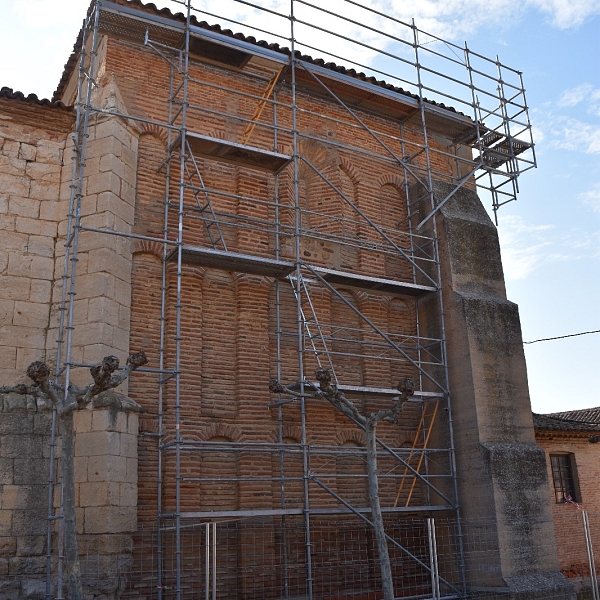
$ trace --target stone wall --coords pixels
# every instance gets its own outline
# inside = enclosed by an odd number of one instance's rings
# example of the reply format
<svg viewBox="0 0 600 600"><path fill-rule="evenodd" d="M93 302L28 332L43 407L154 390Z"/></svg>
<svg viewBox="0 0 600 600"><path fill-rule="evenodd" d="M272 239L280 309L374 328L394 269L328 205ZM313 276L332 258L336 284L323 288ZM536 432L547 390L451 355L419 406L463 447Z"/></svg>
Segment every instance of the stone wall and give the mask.
<svg viewBox="0 0 600 600"><path fill-rule="evenodd" d="M137 530L138 434L138 406L125 396L112 391L100 394L93 402L93 408L74 413L76 434L75 449L77 522L83 581L87 598L95 600L113 600L124 590L130 574L133 544L131 535Z"/></svg>
<svg viewBox="0 0 600 600"><path fill-rule="evenodd" d="M11 385L25 380L25 370L32 361L46 359L46 338L50 320L50 311L55 264L55 250L58 222L62 215L59 200L61 173L64 165L70 166L69 156L64 156L67 136L75 120L72 111L59 106L51 107L32 101L0 97L0 232L2 247L0 254L0 382Z"/></svg>
<svg viewBox="0 0 600 600"><path fill-rule="evenodd" d="M75 412L76 431L75 446L77 520L81 568L86 600L113 600L124 590L130 573L133 543L131 536L137 529L137 459L138 407L126 397L114 392L106 392L95 399L93 408ZM12 393L0 395L0 600L43 600L46 590L48 487L51 425L51 414L40 401L37 408L33 397ZM60 475L60 436L57 440L55 472ZM54 496L54 514L59 515L59 485ZM56 554L54 550L51 565L56 573ZM53 546L58 542L54 527Z"/></svg>
<svg viewBox="0 0 600 600"><path fill-rule="evenodd" d="M499 245L496 230L475 192L462 188L440 210L438 229L450 383L456 450L458 488L462 517L472 524L466 528L464 537L468 588L486 587L489 592L512 598L571 598L573 592L558 570L556 549L551 541L554 533L551 513L547 498L548 482L542 449L535 443L518 310L506 297ZM425 329L436 321L438 306L432 303L424 303L423 322ZM487 552L479 553L478 527L486 528ZM434 190L438 202L451 191L446 184L436 182Z"/></svg>
<svg viewBox="0 0 600 600"><path fill-rule="evenodd" d="M28 599L35 600L44 598L45 588L47 516L48 512L48 484L51 420L51 414L37 408L33 397L12 394L0 394L0 600Z"/></svg>

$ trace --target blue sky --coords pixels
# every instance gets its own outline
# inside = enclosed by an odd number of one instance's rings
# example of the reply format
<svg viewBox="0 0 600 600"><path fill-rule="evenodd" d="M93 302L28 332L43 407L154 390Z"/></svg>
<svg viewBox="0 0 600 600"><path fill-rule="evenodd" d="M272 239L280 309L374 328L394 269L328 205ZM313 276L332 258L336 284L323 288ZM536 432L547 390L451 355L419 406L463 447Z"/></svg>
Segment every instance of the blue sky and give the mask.
<svg viewBox="0 0 600 600"><path fill-rule="evenodd" d="M365 0L370 6L408 22L414 16L418 27L460 45L466 40L470 49L523 72L539 167L521 176L519 200L503 207L498 216L508 297L519 304L524 340L528 341L600 329L600 0ZM47 98L52 94L72 47L88 4L87 0L61 0L58 9L55 0L0 0L0 85ZM526 350L532 406L536 412L552 412L600 405L598 378L600 359L600 333L526 345ZM318 0L314 3L351 16L356 9L342 0ZM216 14L223 11L224 0L197 0L196 4ZM256 0L260 4L289 13L289 3L284 0ZM275 17L260 19L264 28L285 26ZM226 13L242 22L248 17L246 8L238 4L238 13ZM349 37L369 42L370 36L358 33L350 26ZM157 5L180 9L173 2L156 0ZM369 59L368 51L355 60ZM325 17L320 23L327 28Z"/></svg>

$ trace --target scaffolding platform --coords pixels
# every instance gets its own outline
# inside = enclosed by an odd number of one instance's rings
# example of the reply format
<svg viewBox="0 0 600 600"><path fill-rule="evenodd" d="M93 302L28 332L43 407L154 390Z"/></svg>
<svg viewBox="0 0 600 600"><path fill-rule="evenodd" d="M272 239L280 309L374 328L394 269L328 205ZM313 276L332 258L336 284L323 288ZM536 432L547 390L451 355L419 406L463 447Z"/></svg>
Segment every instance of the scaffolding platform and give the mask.
<svg viewBox="0 0 600 600"><path fill-rule="evenodd" d="M514 138L505 137L497 144L484 150L483 155L483 162L485 167L496 169L527 150L531 148L531 144Z"/></svg>
<svg viewBox="0 0 600 600"><path fill-rule="evenodd" d="M196 133L186 132L186 140L195 158L205 158L222 161L235 165L276 174L291 162L291 156L233 142ZM181 143L181 136L178 136L170 147L171 152L176 150Z"/></svg>
<svg viewBox="0 0 600 600"><path fill-rule="evenodd" d="M282 278L288 275L294 270L295 266L293 262L289 262L232 252L193 246L182 246L182 263L197 265L231 271ZM177 260L177 249L175 248L167 255L167 260L172 262Z"/></svg>
<svg viewBox="0 0 600 600"><path fill-rule="evenodd" d="M533 144L522 140L512 136L508 136L496 130L489 129L482 124L474 125L466 134L454 139L454 143L460 145L466 145L476 150L481 150L483 162L482 168L486 169L496 169L506 163L532 148Z"/></svg>
<svg viewBox="0 0 600 600"><path fill-rule="evenodd" d="M364 386L357 386L338 384L338 389L344 392L353 393L359 393L371 395L386 396L398 396L400 390L393 388L384 388ZM444 397L444 394L440 392L431 392L415 390L413 396L406 401L411 402L433 400L438 400Z"/></svg>
<svg viewBox="0 0 600 600"><path fill-rule="evenodd" d="M317 267L314 267L314 271L318 273L323 279L329 283L343 285L365 289L414 297L418 297L424 294L437 291L435 287L389 279L375 277Z"/></svg>

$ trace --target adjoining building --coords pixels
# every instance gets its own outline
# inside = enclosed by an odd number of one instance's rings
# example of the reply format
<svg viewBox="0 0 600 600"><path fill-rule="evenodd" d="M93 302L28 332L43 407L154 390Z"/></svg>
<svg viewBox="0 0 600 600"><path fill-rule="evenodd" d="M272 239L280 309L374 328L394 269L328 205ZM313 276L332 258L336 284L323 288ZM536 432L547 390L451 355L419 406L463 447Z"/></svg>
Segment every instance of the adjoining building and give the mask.
<svg viewBox="0 0 600 600"><path fill-rule="evenodd" d="M577 583L578 588L589 588L592 570L586 537L590 540L593 553L593 540L600 539L599 521L600 513L600 489L598 484L600 473L600 407L548 414L534 414L534 424L537 443L545 450L548 469L553 518L556 534L560 569L567 578ZM598 549L593 556L598 557Z"/></svg>
<svg viewBox="0 0 600 600"><path fill-rule="evenodd" d="M543 450L535 444L517 307L506 299L497 232L476 193L477 186L489 193L494 210L515 197L517 176L536 165L521 73L351 1L347 5L362 16L332 14L293 0L291 15L255 6L257 19L241 26L244 34L206 23L187 0L181 15L133 0L93 1L52 103L2 90L0 100L1 203L8 259L2 265L3 381L20 381L29 361L43 358L76 383L104 356L144 349L151 361L116 395L77 415L76 470L82 567L90 598L377 598L381 584L366 488L364 435L357 425L308 392L316 367L329 369L337 386L365 413L389 407L401 378L411 377L417 387L398 424L379 427L380 492L398 598L568 599L574 589L559 572ZM3 410L18 431L2 444L5 487L15 498L2 504L6 587L12 598L60 595L60 485L46 484L48 460L55 464L49 420L13 394L3 398ZM269 380L298 384L302 398L269 392ZM223 1L223 24L245 2ZM256 32L278 43L256 41Z"/></svg>

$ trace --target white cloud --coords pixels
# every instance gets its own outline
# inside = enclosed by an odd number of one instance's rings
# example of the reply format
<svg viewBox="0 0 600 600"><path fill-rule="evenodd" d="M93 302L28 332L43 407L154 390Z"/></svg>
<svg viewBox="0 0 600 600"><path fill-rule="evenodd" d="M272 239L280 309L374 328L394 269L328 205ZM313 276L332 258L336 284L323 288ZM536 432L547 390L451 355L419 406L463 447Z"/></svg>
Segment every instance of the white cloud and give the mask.
<svg viewBox="0 0 600 600"><path fill-rule="evenodd" d="M585 205L590 207L594 212L600 213L600 184L595 184L597 185L593 188L584 192L579 196Z"/></svg>
<svg viewBox="0 0 600 600"><path fill-rule="evenodd" d="M540 151L545 147L589 154L600 154L600 124L582 121L581 119L569 117L556 111L547 109L543 111L539 109L532 112L532 117L535 124L534 138Z"/></svg>
<svg viewBox="0 0 600 600"><path fill-rule="evenodd" d="M589 154L600 154L600 125L595 125L583 122L577 119L561 117L556 120L553 126L552 131L554 138L551 143L553 147L566 150L579 151Z"/></svg>
<svg viewBox="0 0 600 600"><path fill-rule="evenodd" d="M549 238L551 232L556 228L552 225L527 225L521 216L508 215L501 218L501 225L498 230L502 252L502 259L506 281L524 279L538 267L545 262L553 244Z"/></svg>
<svg viewBox="0 0 600 600"><path fill-rule="evenodd" d="M569 107L577 105L586 99L594 89L592 85L588 83L584 83L576 87L565 91L564 91L558 101L558 105L562 107Z"/></svg>
<svg viewBox="0 0 600 600"><path fill-rule="evenodd" d="M596 88L589 83L584 83L571 89L565 90L558 101L558 106L563 107L572 107L585 103L588 113L600 116L600 88Z"/></svg>
<svg viewBox="0 0 600 600"><path fill-rule="evenodd" d="M500 240L505 277L507 281L523 280L542 266L556 263L577 261L598 258L600 254L600 230L588 231L579 228L565 231L560 230L557 226L549 224L528 224L521 216L513 215L500 216L500 224L498 231ZM600 184L590 195L591 199L596 201L600 213ZM581 196L585 202L586 197Z"/></svg>
<svg viewBox="0 0 600 600"><path fill-rule="evenodd" d="M579 26L592 17L596 15L600 14L600 0L527 0L528 4L536 8L549 16L552 25L561 29L566 29Z"/></svg>

